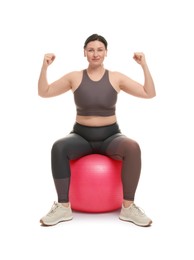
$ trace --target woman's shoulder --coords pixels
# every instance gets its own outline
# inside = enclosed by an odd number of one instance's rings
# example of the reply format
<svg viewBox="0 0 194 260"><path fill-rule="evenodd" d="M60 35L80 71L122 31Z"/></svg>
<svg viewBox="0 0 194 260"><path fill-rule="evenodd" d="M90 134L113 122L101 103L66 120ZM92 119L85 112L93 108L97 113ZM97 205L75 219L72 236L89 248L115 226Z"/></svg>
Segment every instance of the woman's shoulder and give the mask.
<svg viewBox="0 0 194 260"><path fill-rule="evenodd" d="M83 73L83 70L79 70L81 71L72 71L65 74L64 77L70 81L71 83L79 81L82 77Z"/></svg>
<svg viewBox="0 0 194 260"><path fill-rule="evenodd" d="M117 71L114 71L108 70L109 76L109 80L112 85L116 90L118 93L120 90L120 83L123 77L123 74Z"/></svg>
<svg viewBox="0 0 194 260"><path fill-rule="evenodd" d="M74 78L75 77L79 77L83 75L83 70L78 70L80 71L72 71L66 74L66 76L73 77Z"/></svg>
<svg viewBox="0 0 194 260"><path fill-rule="evenodd" d="M67 74L66 75L67 79L68 77L69 82L71 82L72 90L75 91L75 90L80 84L82 80L83 75L83 71L85 70L81 70L79 71L74 71L70 72Z"/></svg>
<svg viewBox="0 0 194 260"><path fill-rule="evenodd" d="M110 76L115 77L120 77L124 76L124 74L118 71L116 71L108 70Z"/></svg>
<svg viewBox="0 0 194 260"><path fill-rule="evenodd" d="M118 71L112 71L108 70L109 74L109 78L115 82L116 80L117 83L122 80L122 79L126 77L124 74Z"/></svg>

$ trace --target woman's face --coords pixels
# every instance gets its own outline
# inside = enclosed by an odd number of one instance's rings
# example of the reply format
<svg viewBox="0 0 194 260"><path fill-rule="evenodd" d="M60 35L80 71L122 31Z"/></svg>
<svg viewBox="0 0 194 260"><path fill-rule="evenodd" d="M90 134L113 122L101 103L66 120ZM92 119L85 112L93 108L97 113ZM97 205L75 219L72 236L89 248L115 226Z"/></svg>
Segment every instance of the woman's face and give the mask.
<svg viewBox="0 0 194 260"><path fill-rule="evenodd" d="M101 42L97 40L96 41L92 41L88 43L84 50L84 56L88 58L87 59L90 65L101 65L103 63L104 59L105 58L107 54L107 50L105 49L105 45Z"/></svg>

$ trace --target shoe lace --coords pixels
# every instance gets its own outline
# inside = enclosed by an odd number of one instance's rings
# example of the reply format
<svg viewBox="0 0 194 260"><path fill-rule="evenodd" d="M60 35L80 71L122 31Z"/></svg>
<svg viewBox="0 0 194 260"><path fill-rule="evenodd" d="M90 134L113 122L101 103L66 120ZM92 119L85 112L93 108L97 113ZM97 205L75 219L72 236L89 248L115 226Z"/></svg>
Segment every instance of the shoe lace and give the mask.
<svg viewBox="0 0 194 260"><path fill-rule="evenodd" d="M142 209L134 204L133 203L133 208L136 214L143 215L141 216L145 215L145 212L142 210L144 209Z"/></svg>
<svg viewBox="0 0 194 260"><path fill-rule="evenodd" d="M56 212L56 211L59 206L57 202L54 202L50 210L47 215L48 216L49 216Z"/></svg>

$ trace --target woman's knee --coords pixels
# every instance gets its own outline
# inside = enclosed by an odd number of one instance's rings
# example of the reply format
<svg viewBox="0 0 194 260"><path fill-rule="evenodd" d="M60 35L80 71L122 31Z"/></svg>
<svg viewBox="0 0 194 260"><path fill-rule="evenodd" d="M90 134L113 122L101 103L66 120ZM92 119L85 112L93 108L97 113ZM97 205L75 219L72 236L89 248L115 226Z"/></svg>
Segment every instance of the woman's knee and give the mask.
<svg viewBox="0 0 194 260"><path fill-rule="evenodd" d="M141 150L140 146L138 142L130 139L126 139L126 140L123 144L123 148L126 154L130 154L131 155L133 154L140 157L141 155Z"/></svg>
<svg viewBox="0 0 194 260"><path fill-rule="evenodd" d="M65 140L61 139L62 140L58 140L54 142L51 149L51 153L52 155L59 154L64 153L62 154L66 153L67 150L66 147L67 146Z"/></svg>

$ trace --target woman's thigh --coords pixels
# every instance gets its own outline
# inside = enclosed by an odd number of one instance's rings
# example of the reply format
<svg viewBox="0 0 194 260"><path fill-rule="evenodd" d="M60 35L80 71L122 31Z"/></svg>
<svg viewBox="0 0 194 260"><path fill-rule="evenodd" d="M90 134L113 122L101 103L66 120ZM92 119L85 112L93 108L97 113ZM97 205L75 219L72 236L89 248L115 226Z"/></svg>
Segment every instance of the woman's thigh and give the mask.
<svg viewBox="0 0 194 260"><path fill-rule="evenodd" d="M92 149L91 146L89 142L79 135L74 133L70 133L70 134L63 138L58 140L53 144L52 151L52 156L63 156L68 157L68 159L72 160L86 155L92 153Z"/></svg>

